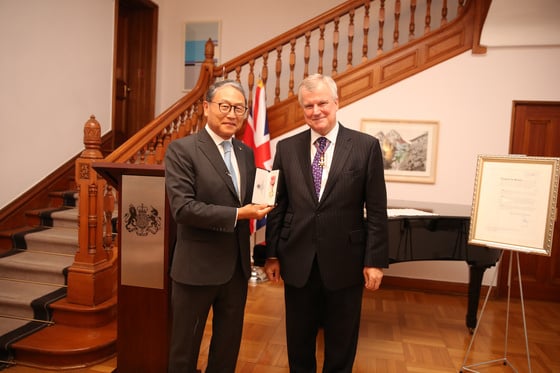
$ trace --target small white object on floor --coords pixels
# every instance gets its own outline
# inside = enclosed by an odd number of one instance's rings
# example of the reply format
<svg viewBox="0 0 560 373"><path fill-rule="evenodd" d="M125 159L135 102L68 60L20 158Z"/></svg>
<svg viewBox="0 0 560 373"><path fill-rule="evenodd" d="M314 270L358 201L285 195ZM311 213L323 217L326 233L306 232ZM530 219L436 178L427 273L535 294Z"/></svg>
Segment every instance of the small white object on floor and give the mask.
<svg viewBox="0 0 560 373"><path fill-rule="evenodd" d="M256 284L268 281L268 278L264 271L263 267L253 266L251 269L251 276L249 280L250 283L255 284Z"/></svg>

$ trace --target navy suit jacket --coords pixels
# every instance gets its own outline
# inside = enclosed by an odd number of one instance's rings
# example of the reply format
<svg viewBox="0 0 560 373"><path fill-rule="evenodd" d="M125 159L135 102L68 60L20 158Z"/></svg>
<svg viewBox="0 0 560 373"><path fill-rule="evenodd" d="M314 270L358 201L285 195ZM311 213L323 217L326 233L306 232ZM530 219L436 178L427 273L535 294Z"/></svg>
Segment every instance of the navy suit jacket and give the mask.
<svg viewBox="0 0 560 373"><path fill-rule="evenodd" d="M334 290L363 283L363 266L388 267L387 200L381 149L377 139L369 135L340 126L328 178L320 202L315 194L312 175L310 150L311 134L308 130L281 141L277 145L273 168L280 170L277 199L277 206L268 214L266 233L267 257L277 257L280 261L281 276L286 284L301 287L307 282L315 256L325 287Z"/></svg>
<svg viewBox="0 0 560 373"><path fill-rule="evenodd" d="M234 186L223 159L216 145L205 129L195 134L171 142L166 150L165 167L166 189L171 211L177 225L177 237L171 265L171 277L178 282L191 285L219 285L225 283L231 279L239 259L247 280L250 275L250 233L248 220L239 220L235 225L236 209L251 202L255 173L255 165L253 151L240 141L233 139L233 147L240 174L240 199L236 194Z"/></svg>

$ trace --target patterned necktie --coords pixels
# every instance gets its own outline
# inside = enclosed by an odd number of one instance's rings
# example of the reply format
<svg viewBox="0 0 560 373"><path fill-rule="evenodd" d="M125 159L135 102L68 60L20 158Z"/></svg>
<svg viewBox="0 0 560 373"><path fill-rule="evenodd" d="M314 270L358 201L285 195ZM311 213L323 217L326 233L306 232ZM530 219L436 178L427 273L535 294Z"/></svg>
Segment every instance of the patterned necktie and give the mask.
<svg viewBox="0 0 560 373"><path fill-rule="evenodd" d="M229 175L232 179L235 189L238 195L239 195L239 191L236 174L232 165L231 160L232 143L228 141L224 141L220 144L222 144L224 151L224 159Z"/></svg>
<svg viewBox="0 0 560 373"><path fill-rule="evenodd" d="M314 182L315 190L318 199L320 195L322 174L325 161L324 158L324 154L329 144L328 140L324 137L320 137L313 143L317 149L312 164L312 170Z"/></svg>

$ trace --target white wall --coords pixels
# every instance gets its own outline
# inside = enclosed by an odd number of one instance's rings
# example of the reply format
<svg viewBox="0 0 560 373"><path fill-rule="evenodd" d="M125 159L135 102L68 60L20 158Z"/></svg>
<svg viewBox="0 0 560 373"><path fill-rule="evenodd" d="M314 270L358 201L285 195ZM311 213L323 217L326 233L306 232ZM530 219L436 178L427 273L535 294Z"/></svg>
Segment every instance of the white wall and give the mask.
<svg viewBox="0 0 560 373"><path fill-rule="evenodd" d="M83 124L91 114L96 114L104 133L110 129L114 9L114 0L0 0L0 174L4 175L0 196L2 207L82 150ZM348 127L359 128L361 118L427 119L440 121L436 184L388 183L389 198L471 204L476 155L481 153L506 154L508 150L512 100L560 100L559 81L560 47L521 48L491 48L485 56L473 56L468 52L341 110L338 117ZM181 0L152 0L159 5L158 65L156 97L156 113L161 112L183 95L183 47L184 23L188 21L222 20L222 56L223 62L340 3L333 0L286 0L266 3L265 9L261 0L246 0L235 3L215 0L211 7ZM386 273L400 276L462 282L468 281L464 263L415 263L396 264Z"/></svg>
<svg viewBox="0 0 560 373"><path fill-rule="evenodd" d="M485 24L482 31L481 40L482 44L488 46L515 46L560 45L560 22L557 21L560 16L560 2L557 0L532 0L529 2L525 0L492 0Z"/></svg>
<svg viewBox="0 0 560 373"><path fill-rule="evenodd" d="M83 125L93 113L106 130L110 130L114 9L114 0L0 0L0 173L3 177L0 193L0 207L4 206L52 172L83 149Z"/></svg>

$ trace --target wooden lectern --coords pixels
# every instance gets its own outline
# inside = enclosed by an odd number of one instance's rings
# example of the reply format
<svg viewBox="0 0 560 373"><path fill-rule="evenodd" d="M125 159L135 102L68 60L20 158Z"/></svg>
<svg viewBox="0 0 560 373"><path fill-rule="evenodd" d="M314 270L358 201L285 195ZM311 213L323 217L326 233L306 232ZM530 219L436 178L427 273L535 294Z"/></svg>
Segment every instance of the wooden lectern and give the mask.
<svg viewBox="0 0 560 373"><path fill-rule="evenodd" d="M175 236L175 229L169 211L165 190L164 166L160 165L148 165L118 164L106 162L97 162L91 166L118 191L118 264L117 367L115 371L122 373L150 372L159 373L167 371L170 326L169 304L170 294L168 269L170 262L171 245Z"/></svg>

